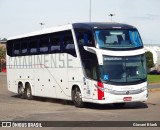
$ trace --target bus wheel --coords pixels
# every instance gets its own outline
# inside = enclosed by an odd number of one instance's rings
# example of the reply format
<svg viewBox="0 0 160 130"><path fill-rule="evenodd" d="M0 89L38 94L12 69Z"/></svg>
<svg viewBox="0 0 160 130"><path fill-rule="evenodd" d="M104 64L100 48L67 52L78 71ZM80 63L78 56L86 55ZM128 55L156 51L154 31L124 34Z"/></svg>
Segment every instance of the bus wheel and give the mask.
<svg viewBox="0 0 160 130"><path fill-rule="evenodd" d="M32 100L33 98L31 89L30 85L27 85L26 88L26 97L28 100Z"/></svg>
<svg viewBox="0 0 160 130"><path fill-rule="evenodd" d="M118 108L123 108L125 104L126 103L114 103L113 105Z"/></svg>
<svg viewBox="0 0 160 130"><path fill-rule="evenodd" d="M21 83L20 85L19 83L18 88L18 97L23 98L24 100L25 96L25 91Z"/></svg>
<svg viewBox="0 0 160 130"><path fill-rule="evenodd" d="M76 89L72 90L72 99L75 106L81 108L85 105L84 104L82 100L82 95L80 90L78 90L80 89L76 87Z"/></svg>

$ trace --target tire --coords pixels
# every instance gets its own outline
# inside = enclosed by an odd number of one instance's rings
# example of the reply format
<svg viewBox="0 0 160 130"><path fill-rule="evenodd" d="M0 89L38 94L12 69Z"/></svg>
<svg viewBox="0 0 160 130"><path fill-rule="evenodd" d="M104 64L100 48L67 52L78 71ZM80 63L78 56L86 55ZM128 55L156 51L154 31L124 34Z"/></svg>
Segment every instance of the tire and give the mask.
<svg viewBox="0 0 160 130"><path fill-rule="evenodd" d="M22 89L21 85L18 85L18 97L21 97L22 95Z"/></svg>
<svg viewBox="0 0 160 130"><path fill-rule="evenodd" d="M26 86L26 90L25 94L26 92L26 97L28 100L32 100L33 98L31 89L30 85L28 85Z"/></svg>
<svg viewBox="0 0 160 130"><path fill-rule="evenodd" d="M114 103L114 105L113 103L114 107L119 108L123 108L125 105L125 103Z"/></svg>
<svg viewBox="0 0 160 130"><path fill-rule="evenodd" d="M22 98L22 99L26 98L25 93L25 91L22 85L20 83L18 86L18 97Z"/></svg>
<svg viewBox="0 0 160 130"><path fill-rule="evenodd" d="M75 106L79 108L85 107L84 106L84 104L82 100L81 91L80 92L79 88L75 88L77 89L72 90L72 100Z"/></svg>

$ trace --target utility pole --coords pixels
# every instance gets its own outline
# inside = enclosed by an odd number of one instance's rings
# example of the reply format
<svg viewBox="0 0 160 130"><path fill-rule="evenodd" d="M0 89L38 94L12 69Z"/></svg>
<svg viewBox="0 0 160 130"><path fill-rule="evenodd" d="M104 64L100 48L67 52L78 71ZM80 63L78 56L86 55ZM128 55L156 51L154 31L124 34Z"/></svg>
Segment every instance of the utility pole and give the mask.
<svg viewBox="0 0 160 130"><path fill-rule="evenodd" d="M44 23L38 23L41 25L41 29L42 31L42 26L46 24Z"/></svg>
<svg viewBox="0 0 160 130"><path fill-rule="evenodd" d="M111 14L113 13L107 15L111 17L111 23L112 21L112 17L116 15L115 14Z"/></svg>
<svg viewBox="0 0 160 130"><path fill-rule="evenodd" d="M89 11L89 22L91 22L91 14L92 8L91 10L92 6L91 8L92 2L92 0L90 0L90 4Z"/></svg>

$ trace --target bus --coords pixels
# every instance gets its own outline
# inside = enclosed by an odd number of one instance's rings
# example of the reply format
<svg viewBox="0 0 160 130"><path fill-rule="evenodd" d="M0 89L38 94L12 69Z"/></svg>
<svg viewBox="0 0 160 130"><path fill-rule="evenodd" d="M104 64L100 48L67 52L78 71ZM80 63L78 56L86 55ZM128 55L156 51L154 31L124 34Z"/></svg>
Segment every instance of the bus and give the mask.
<svg viewBox="0 0 160 130"><path fill-rule="evenodd" d="M9 38L7 42L7 82L8 90L12 92L17 93L19 97L31 100L34 96L68 100L72 100L76 107L83 107L86 102L101 104L113 104L122 107L128 102L133 102L146 101L148 97L148 89L146 67L146 59L142 41L138 30L133 26L120 23L111 23L92 22L88 23L74 23L41 30L27 34Z"/></svg>

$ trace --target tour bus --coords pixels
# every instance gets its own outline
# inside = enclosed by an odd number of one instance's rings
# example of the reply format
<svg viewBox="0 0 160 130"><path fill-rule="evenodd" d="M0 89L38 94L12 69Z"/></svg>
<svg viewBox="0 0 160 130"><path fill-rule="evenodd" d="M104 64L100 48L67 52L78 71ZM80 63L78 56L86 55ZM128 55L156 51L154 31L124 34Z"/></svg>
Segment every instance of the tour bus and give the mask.
<svg viewBox="0 0 160 130"><path fill-rule="evenodd" d="M146 60L142 41L138 31L136 28L130 25L118 23L91 23L76 23L59 26L52 28L44 29L24 35L9 38L7 42L7 76L8 90L17 94L22 98L32 99L34 96L51 98L68 100L72 100L76 107L83 107L86 102L101 104L107 104L111 103L117 106L123 107L126 102L146 101L148 97L148 89L146 69Z"/></svg>

